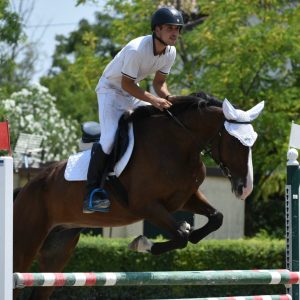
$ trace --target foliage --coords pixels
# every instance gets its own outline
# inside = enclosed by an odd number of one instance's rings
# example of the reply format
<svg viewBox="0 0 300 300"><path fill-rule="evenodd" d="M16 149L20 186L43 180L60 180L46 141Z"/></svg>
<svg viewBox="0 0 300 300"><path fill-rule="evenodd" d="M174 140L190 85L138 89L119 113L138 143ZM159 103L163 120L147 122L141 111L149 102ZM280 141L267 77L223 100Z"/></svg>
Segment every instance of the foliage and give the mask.
<svg viewBox="0 0 300 300"><path fill-rule="evenodd" d="M84 272L88 271L101 272L130 272L153 271L180 271L203 270L226 270L239 269L280 269L285 268L285 244L283 240L257 239L227 241L229 240L217 241L203 241L197 245L190 245L184 249L174 251L158 256L153 256L149 254L136 253L128 250L127 246L130 241L129 239L109 239L87 236L82 236L73 256L66 268L65 272ZM70 299L139 299L183 298L204 297L239 295L246 295L284 293L284 286L225 286L185 286L135 287L119 287L75 288L62 288L55 291L55 299L65 299L65 295Z"/></svg>
<svg viewBox="0 0 300 300"><path fill-rule="evenodd" d="M15 63L11 57L10 53L12 44L13 45L19 42L22 33L20 20L17 14L9 11L9 4L8 0L2 0L0 3L0 21L1 19L0 26L0 86L7 86L8 80L12 79L12 75L15 69Z"/></svg>
<svg viewBox="0 0 300 300"><path fill-rule="evenodd" d="M98 104L96 98L95 88L101 73L106 65L117 52L116 47L112 42L111 32L109 29L112 18L107 15L99 13L96 15L97 25L90 25L86 20L82 20L79 25L79 30L71 33L68 38L61 36L57 36L58 45L54 54L53 65L49 76L41 79L41 82L48 87L52 94L58 98L57 105L64 116L70 115L79 122L90 120L94 120L98 121Z"/></svg>
<svg viewBox="0 0 300 300"><path fill-rule="evenodd" d="M227 1L218 2L202 1L202 8L209 16L203 27L198 27L188 35L187 40L192 48L197 48L198 57L194 64L194 68L203 70L199 78L194 81L195 89L205 89L221 97L225 96L241 106L246 108L263 99L266 101L266 107L262 116L257 121L255 126L260 136L254 150L254 160L256 176L256 189L254 199L265 198L275 192L283 193L283 176L285 168L285 153L287 149L287 141L290 129L288 125L292 120L299 120L300 106L299 101L300 89L297 83L298 77L297 70L299 66L299 49L297 38L300 33L300 28L298 20L300 15L300 6L288 6L279 1L267 1L260 4L251 1L241 2L235 2L228 5Z"/></svg>
<svg viewBox="0 0 300 300"><path fill-rule="evenodd" d="M12 10L12 4L7 0L1 0L0 3L0 78L0 86L2 89L7 95L16 90L20 89L28 84L34 71L34 64L37 58L33 43L28 42L24 29L26 19L23 11L17 12ZM19 2L21 3L26 0L22 0ZM20 4L19 7L24 7Z"/></svg>
<svg viewBox="0 0 300 300"><path fill-rule="evenodd" d="M4 110L7 118L10 124L10 130L12 147L14 147L19 134L21 133L30 133L43 136L44 138L43 147L45 151L45 156L48 161L59 160L68 157L71 153L75 152L75 145L77 138L76 132L79 127L77 122L62 117L55 104L56 99L48 93L48 89L38 84L34 84L28 88L12 93L9 98L2 99L0 103L0 109Z"/></svg>
<svg viewBox="0 0 300 300"><path fill-rule="evenodd" d="M5 112L3 106L2 108L0 104L0 122L5 120Z"/></svg>

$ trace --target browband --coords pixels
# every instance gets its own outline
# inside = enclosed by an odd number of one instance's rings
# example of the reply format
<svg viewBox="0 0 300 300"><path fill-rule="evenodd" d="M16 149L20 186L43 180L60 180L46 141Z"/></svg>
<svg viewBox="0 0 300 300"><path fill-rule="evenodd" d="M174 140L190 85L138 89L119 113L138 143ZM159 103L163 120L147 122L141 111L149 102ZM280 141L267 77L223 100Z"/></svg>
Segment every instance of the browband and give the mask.
<svg viewBox="0 0 300 300"><path fill-rule="evenodd" d="M245 122L233 120L226 119L224 120L230 123L237 124L251 124L251 122L249 121L245 121Z"/></svg>

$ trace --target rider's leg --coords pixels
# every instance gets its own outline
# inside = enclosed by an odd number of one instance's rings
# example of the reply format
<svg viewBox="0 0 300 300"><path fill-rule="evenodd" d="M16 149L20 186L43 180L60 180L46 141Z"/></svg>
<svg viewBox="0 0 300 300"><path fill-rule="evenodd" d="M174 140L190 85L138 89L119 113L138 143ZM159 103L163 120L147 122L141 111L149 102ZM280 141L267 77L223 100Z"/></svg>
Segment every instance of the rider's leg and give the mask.
<svg viewBox="0 0 300 300"><path fill-rule="evenodd" d="M117 130L119 118L127 109L127 101L120 99L120 95L115 93L114 90L108 89L102 89L106 92L97 93L101 134L99 144L94 144L91 153L91 158L88 170L86 191L85 195L83 213L91 213L95 211L105 212L109 211L110 202L107 193L104 189L105 178L107 174L105 170L107 166L107 159L112 150L114 142L115 134Z"/></svg>
<svg viewBox="0 0 300 300"><path fill-rule="evenodd" d="M94 143L91 152L91 157L88 170L87 179L86 190L84 200L83 213L90 213L96 211L100 211L104 212L109 210L110 202L108 199L108 196L106 192L103 188L105 180L108 155L104 153L100 144L98 143Z"/></svg>

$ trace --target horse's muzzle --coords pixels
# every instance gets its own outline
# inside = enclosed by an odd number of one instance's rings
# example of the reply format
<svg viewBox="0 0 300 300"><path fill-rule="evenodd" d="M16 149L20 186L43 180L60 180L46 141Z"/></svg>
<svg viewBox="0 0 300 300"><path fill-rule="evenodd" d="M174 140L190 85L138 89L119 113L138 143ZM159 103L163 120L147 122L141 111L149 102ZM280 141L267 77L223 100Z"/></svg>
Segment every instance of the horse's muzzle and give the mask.
<svg viewBox="0 0 300 300"><path fill-rule="evenodd" d="M248 182L246 183L244 182L240 179L232 179L231 182L232 186L232 190L237 198L243 200L245 200L251 193L253 189L253 187L252 183Z"/></svg>

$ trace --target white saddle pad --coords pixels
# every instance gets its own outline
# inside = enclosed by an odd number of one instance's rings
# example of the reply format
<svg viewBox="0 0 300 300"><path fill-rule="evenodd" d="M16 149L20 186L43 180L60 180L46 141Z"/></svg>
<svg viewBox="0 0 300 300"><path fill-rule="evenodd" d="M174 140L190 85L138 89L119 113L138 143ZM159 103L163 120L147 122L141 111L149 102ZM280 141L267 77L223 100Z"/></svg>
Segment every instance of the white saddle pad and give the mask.
<svg viewBox="0 0 300 300"><path fill-rule="evenodd" d="M67 181L83 181L87 180L87 174L90 158L91 149L84 151L71 155L68 160L64 176ZM131 156L133 150L134 142L133 127L131 122L129 125L129 143L126 151L119 161L116 164L114 168L114 172L117 177L119 177L126 166Z"/></svg>

